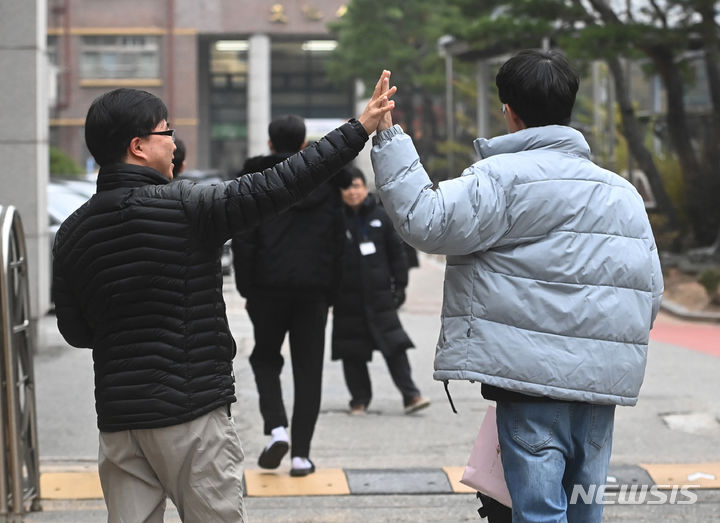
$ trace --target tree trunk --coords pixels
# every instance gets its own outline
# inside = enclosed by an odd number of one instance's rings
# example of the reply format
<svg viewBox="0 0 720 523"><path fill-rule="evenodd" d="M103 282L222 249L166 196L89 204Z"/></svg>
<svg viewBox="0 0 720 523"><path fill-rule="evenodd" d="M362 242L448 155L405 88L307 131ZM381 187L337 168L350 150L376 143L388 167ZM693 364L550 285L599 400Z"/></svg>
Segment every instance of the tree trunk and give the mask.
<svg viewBox="0 0 720 523"><path fill-rule="evenodd" d="M685 206L696 241L702 241L707 234L707 203L710 187L704 187L701 164L692 146L686 118L683 96L684 90L680 72L674 61L675 55L669 44L659 40L648 43L638 43L638 47L652 60L663 82L666 91L668 108L667 121L671 142L678 156L683 173L685 189ZM624 25L606 0L589 0L594 9L599 13L605 23L609 25L619 26Z"/></svg>
<svg viewBox="0 0 720 523"><path fill-rule="evenodd" d="M627 82L621 62L617 55L606 59L613 77L617 100L620 110L623 133L628 145L628 151L637 162L640 168L646 175L654 195L659 212L663 213L668 219L667 225L670 230L678 230L677 212L665 189L661 178L651 154L645 146L643 138L628 91Z"/></svg>
<svg viewBox="0 0 720 523"><path fill-rule="evenodd" d="M705 145L703 163L707 170L707 175L710 186L709 194L713 194L716 199L715 203L708 208L714 211L709 218L709 226L718 232L713 244L716 252L720 252L720 211L717 204L717 196L720 192L720 56L720 39L718 35L718 28L715 18L715 6L709 1L702 4L699 10L702 17L702 28L703 44L705 55L705 65L712 108L711 119L712 131L708 133L708 139Z"/></svg>
<svg viewBox="0 0 720 523"><path fill-rule="evenodd" d="M718 63L720 60L720 40L718 37L718 29L715 19L715 9L711 2L706 2L699 10L702 17L702 28L703 44L705 55L705 63L711 100L713 109L712 113L713 123L713 137L714 143L710 145L716 150L720 147L720 67ZM720 177L720 169L715 173Z"/></svg>
<svg viewBox="0 0 720 523"><path fill-rule="evenodd" d="M651 58L662 80L666 90L668 111L667 115L668 131L682 167L687 189L696 184L701 172L701 166L691 142L691 134L687 125L684 102L684 85L678 68L675 62L674 52L669 48L661 44L644 47L644 51Z"/></svg>
<svg viewBox="0 0 720 523"><path fill-rule="evenodd" d="M405 132L415 140L415 133L414 124L412 116L414 114L413 99L412 94L407 94L399 92L394 95L395 107L392 114L393 118L393 123L400 124L403 128Z"/></svg>
<svg viewBox="0 0 720 523"><path fill-rule="evenodd" d="M425 141L425 151L426 155L423 160L427 166L437 157L438 151L437 146L439 141L441 141L433 98L425 91L421 92L422 115L423 137ZM435 173L431 175L432 181L436 184L442 179L447 179L448 175L441 173ZM451 172L448 176L454 176Z"/></svg>
<svg viewBox="0 0 720 523"><path fill-rule="evenodd" d="M691 139L693 135L688 127L684 103L684 86L680 71L676 64L673 50L662 43L643 48L654 64L665 86L668 108L667 120L670 137L682 167L685 190L685 206L696 243L707 244L713 240L718 223L717 194L720 189L717 175L714 171L717 167L701 161L697 151L693 147Z"/></svg>

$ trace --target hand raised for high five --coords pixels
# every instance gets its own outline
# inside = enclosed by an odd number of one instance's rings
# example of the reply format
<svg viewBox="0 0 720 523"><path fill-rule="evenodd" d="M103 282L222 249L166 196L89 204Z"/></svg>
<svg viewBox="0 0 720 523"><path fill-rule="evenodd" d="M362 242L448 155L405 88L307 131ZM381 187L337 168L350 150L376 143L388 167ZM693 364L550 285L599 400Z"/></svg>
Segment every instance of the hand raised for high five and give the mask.
<svg viewBox="0 0 720 523"><path fill-rule="evenodd" d="M391 112L387 110L382 116L378 124L376 131L379 132L385 129L387 129L393 126L393 122ZM380 80L382 81L381 90L389 90L389 85L390 71L383 71L383 75L382 75ZM392 88L396 90L396 86Z"/></svg>
<svg viewBox="0 0 720 523"><path fill-rule="evenodd" d="M391 89L389 86L390 71L384 70L381 75L376 84L372 97L368 103L362 114L358 117L358 121L362 124L368 134L372 134L377 129L380 123L383 129L392 125L392 119L389 112L394 108L394 101L389 100L395 93L397 89L394 85Z"/></svg>

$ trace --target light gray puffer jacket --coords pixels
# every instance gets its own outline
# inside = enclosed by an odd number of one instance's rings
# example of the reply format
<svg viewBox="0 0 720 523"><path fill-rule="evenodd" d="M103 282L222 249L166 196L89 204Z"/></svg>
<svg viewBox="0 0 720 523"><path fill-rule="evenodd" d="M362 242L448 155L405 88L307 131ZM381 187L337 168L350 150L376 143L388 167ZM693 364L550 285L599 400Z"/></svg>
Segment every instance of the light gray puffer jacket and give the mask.
<svg viewBox="0 0 720 523"><path fill-rule="evenodd" d="M378 192L398 232L409 243L422 251L447 255L441 331L436 351L434 379L478 381L513 391L565 400L605 404L635 405L644 375L650 329L659 308L663 287L662 274L653 235L641 197L629 182L591 162L589 147L580 133L566 125L530 128L488 140L478 138L474 145L482 160L467 168L461 177L440 183L434 190L410 138L397 125L378 134L373 141L372 158Z"/></svg>

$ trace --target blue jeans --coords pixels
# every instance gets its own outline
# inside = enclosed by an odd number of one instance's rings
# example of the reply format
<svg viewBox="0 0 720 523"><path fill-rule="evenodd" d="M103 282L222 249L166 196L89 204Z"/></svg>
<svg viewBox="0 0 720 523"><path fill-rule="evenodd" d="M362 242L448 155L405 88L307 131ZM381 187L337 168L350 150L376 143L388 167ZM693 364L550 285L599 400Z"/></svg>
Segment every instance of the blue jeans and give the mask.
<svg viewBox="0 0 720 523"><path fill-rule="evenodd" d="M569 504L574 485L581 485L586 493L590 488L601 489L605 485L611 452L615 405L597 405L575 402L516 402L498 401L496 412L501 455L506 481L512 500L513 523L525 522L592 523L602 521L603 505L594 502L602 496L592 496L593 503L584 503L584 497L576 496L576 503Z"/></svg>

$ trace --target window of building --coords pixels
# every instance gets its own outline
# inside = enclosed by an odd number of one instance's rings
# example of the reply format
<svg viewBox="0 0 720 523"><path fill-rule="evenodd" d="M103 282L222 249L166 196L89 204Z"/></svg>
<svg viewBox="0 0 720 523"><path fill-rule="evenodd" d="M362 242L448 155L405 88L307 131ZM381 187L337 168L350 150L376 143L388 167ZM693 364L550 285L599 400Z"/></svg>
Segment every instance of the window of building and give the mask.
<svg viewBox="0 0 720 523"><path fill-rule="evenodd" d="M58 37L55 35L47 35L47 55L49 64L57 67L59 63L58 54Z"/></svg>
<svg viewBox="0 0 720 523"><path fill-rule="evenodd" d="M247 156L247 94L248 72L248 51L249 45L247 40L219 40L210 44L209 114L210 126L210 146L211 166L233 175L239 170Z"/></svg>
<svg viewBox="0 0 720 523"><path fill-rule="evenodd" d="M221 40L214 43L211 47L210 79L211 83L210 103L211 123L211 134L214 139L234 140L239 139L245 139L247 134L247 79L248 69L247 58L248 42L244 40Z"/></svg>
<svg viewBox="0 0 720 523"><path fill-rule="evenodd" d="M336 44L332 40L278 41L272 40L270 62L271 70L271 118L286 114L296 114L305 117L309 138L314 128L320 126L319 136L354 114L352 86L340 87L329 82L325 73L325 64ZM236 172L247 158L248 142L248 119L247 102L249 76L248 63L249 41L242 39L209 41L208 110L211 166L231 173Z"/></svg>
<svg viewBox="0 0 720 523"><path fill-rule="evenodd" d="M159 38L155 36L135 35L92 35L82 37L81 68L81 77L88 79L131 78L158 78L160 74L160 63Z"/></svg>
<svg viewBox="0 0 720 523"><path fill-rule="evenodd" d="M271 77L272 103L271 113L273 118L283 114L297 114L307 118L348 118L353 115L352 96L352 89L349 84L346 89L330 83L325 73L325 65L335 45L334 41L327 40L314 41L273 41L271 51L272 79Z"/></svg>
<svg viewBox="0 0 720 523"><path fill-rule="evenodd" d="M686 106L686 110L692 112L711 112L712 108L712 104L706 66L704 53L699 52L687 53L685 60L687 72L690 76L691 80L684 93L684 101Z"/></svg>

